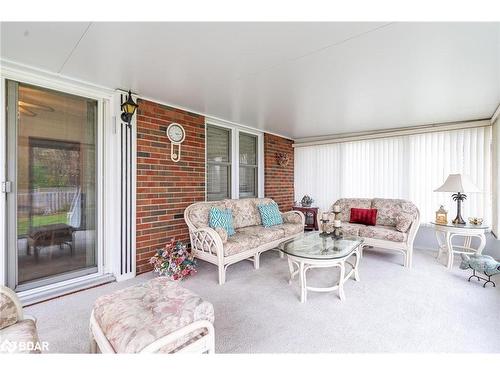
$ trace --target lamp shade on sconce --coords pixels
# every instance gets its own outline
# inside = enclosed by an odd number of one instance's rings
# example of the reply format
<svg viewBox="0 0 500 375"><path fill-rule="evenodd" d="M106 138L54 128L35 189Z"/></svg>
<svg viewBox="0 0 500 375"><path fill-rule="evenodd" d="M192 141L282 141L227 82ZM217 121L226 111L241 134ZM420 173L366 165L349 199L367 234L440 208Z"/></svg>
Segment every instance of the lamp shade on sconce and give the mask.
<svg viewBox="0 0 500 375"><path fill-rule="evenodd" d="M472 181L468 176L460 174L450 174L447 178L443 185L433 191L436 192L453 192L468 193L479 192L481 191Z"/></svg>

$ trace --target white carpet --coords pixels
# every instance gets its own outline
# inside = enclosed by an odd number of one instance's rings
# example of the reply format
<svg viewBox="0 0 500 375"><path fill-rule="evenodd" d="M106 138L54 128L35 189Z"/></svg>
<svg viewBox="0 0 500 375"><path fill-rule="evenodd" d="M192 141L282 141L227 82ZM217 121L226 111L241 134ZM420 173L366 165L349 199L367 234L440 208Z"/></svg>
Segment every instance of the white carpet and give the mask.
<svg viewBox="0 0 500 375"><path fill-rule="evenodd" d="M309 293L307 304L301 304L298 299L298 284L288 285L288 267L285 259L280 259L277 252L269 251L261 257L261 269L254 271L252 263L244 261L229 267L226 285L219 286L216 281L217 271L214 265L199 261L199 273L182 283L214 304L215 310L216 353L297 352L500 352L500 277L496 277L497 286L484 288L477 282L466 282L470 272L459 270L457 263L451 272L435 259L435 252L416 250L414 256L414 265L411 270L401 266L402 256L366 250L360 265L360 281L349 280L345 285L346 301L341 302L336 293ZM51 352L88 352L88 324L93 302L98 296L152 278L151 273L120 283L113 283L25 308L27 313L37 316L40 338L49 342ZM320 269L308 272L309 285L325 285L334 279L334 269Z"/></svg>

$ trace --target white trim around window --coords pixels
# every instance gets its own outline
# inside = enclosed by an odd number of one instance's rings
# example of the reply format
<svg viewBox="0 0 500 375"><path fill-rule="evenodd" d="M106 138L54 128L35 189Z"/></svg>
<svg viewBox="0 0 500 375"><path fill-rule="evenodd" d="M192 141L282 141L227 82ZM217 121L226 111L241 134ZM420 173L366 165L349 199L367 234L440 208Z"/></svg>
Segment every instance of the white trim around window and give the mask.
<svg viewBox="0 0 500 375"><path fill-rule="evenodd" d="M231 154L232 158L231 162L231 199L239 199L239 138L240 132L257 136L257 162L258 170L257 174L258 178L257 185L257 196L261 198L264 197L264 133L257 130L242 126L237 125L209 117L205 117L205 128L210 125L211 125L231 130ZM208 200L208 188L206 185L206 200ZM206 161L207 159L207 146L206 149ZM205 143L207 145L207 137Z"/></svg>

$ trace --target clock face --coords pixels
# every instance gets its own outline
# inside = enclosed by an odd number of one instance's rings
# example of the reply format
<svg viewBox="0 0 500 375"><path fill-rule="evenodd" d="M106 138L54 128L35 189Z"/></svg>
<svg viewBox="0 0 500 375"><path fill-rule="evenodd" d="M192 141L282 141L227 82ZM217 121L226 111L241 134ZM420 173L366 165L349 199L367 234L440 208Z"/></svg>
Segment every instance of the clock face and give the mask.
<svg viewBox="0 0 500 375"><path fill-rule="evenodd" d="M173 123L168 127L167 131L167 135L171 141L176 143L180 143L184 140L185 134L184 130L181 125L174 123Z"/></svg>

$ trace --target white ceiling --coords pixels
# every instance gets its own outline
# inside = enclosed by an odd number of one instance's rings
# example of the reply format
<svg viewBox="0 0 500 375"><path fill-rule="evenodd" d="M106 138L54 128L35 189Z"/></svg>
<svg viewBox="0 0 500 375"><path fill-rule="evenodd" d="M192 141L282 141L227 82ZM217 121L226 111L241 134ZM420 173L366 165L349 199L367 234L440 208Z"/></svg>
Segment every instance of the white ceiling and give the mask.
<svg viewBox="0 0 500 375"><path fill-rule="evenodd" d="M112 88L131 88L142 96L227 120L295 138L484 118L490 118L500 101L500 23L120 23L107 22L103 23L1 23L1 58Z"/></svg>

